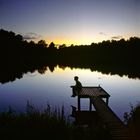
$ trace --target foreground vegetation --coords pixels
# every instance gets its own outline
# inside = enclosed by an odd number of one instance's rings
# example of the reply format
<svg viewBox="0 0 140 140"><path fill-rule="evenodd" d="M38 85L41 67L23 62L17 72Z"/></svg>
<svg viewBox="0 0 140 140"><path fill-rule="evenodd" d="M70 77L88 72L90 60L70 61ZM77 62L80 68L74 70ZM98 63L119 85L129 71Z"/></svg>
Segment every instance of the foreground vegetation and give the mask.
<svg viewBox="0 0 140 140"><path fill-rule="evenodd" d="M0 113L0 139L3 140L7 140L12 139L16 140L29 139L46 139L53 140L57 139L66 140L75 140L79 139L84 140L92 140L90 139L99 140L103 140L106 138L110 140L110 138L109 133L105 133L107 132L104 128L100 126L92 128L76 126L67 119L64 112L64 107L62 107L60 111L60 109L53 109L49 104L47 107L43 112L39 112L34 106L28 103L27 104L26 109L26 113L19 114L17 113L9 107L9 108L8 112Z"/></svg>
<svg viewBox="0 0 140 140"><path fill-rule="evenodd" d="M26 113L16 113L10 106L8 111L6 112L0 113L0 139L3 140L16 139L14 140L31 139L47 139L52 140L57 139L66 140L75 140L79 139L84 140L105 140L103 139L111 140L111 137L108 130L104 126L100 121L95 123L99 125L92 125L94 126L89 125L88 127L83 125L76 125L65 116L64 107L60 109L53 108L49 105L46 106L48 107L41 112L28 102L27 101L26 109ZM140 136L139 132L140 128L140 104L139 104L135 107L131 106L131 111L126 113L124 113L124 120L126 125L129 130L129 131L135 138L139 138Z"/></svg>
<svg viewBox="0 0 140 140"><path fill-rule="evenodd" d="M140 126L140 103L135 107L134 108L131 104L131 109L129 113L127 112L124 113L124 121L126 124L129 130L129 132L133 134L136 138L140 138L140 132L139 134Z"/></svg>

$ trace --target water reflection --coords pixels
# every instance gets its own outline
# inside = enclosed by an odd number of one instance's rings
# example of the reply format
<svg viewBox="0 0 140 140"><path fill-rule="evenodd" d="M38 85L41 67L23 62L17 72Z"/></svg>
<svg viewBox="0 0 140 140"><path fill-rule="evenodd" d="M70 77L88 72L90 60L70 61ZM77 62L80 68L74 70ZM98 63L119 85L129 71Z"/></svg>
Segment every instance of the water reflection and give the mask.
<svg viewBox="0 0 140 140"><path fill-rule="evenodd" d="M1 68L0 77L0 83L3 84L7 82L12 82L16 80L16 79L20 79L24 76L22 75L29 73L27 72L35 73L33 72L37 71L41 74L44 74L47 70L51 70L49 71L54 72L57 67L59 67L61 69L65 70L67 67L71 69L71 70L76 69L82 69L89 70L93 72L96 71L100 72L104 74L115 75L117 74L122 77L124 76L128 76L130 78L136 79L136 78L140 79L140 75L138 70L134 70L128 69L124 67L116 67L116 69L113 65L113 67L109 66L103 66L105 67L100 66L92 65L94 66L88 65L76 65L72 64L68 65L64 64L48 64L46 65L41 65L35 66L37 65L25 66L17 66L5 65L5 66Z"/></svg>
<svg viewBox="0 0 140 140"><path fill-rule="evenodd" d="M96 86L100 84L107 92L111 95L109 105L122 120L123 113L130 110L130 103L134 105L140 101L140 79L131 79L126 76L121 77L118 75L104 74L100 72L96 71L91 72L91 69L80 69L65 67L43 67L43 69L33 70L25 73L27 74L22 74L19 79L15 79L15 81L6 83L0 85L0 111L7 110L9 105L14 109L20 112L25 111L25 107L28 100L41 110L42 110L49 104L56 107L64 105L66 113L69 114L71 113L71 105L77 106L77 100L70 97L72 93L70 86L75 84L72 78L76 75L78 75L83 86ZM81 109L88 109L88 101L84 100L83 99ZM52 72L53 69L53 74Z"/></svg>

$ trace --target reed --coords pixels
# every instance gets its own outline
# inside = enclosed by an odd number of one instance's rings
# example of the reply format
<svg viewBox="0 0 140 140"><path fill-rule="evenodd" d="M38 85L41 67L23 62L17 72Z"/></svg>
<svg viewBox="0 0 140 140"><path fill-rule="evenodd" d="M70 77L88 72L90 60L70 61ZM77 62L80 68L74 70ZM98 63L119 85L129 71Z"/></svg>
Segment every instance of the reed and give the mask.
<svg viewBox="0 0 140 140"><path fill-rule="evenodd" d="M85 140L83 139L89 140L93 139L95 140L104 139L105 134L106 135L104 130L97 128L94 132L87 128L76 126L72 123L71 123L66 115L65 116L64 105L60 108L56 108L50 107L52 106L48 104L46 108L42 112L40 111L33 105L28 101L27 102L26 109L26 113L16 113L10 106L8 111L0 113L0 139L3 140L7 140L12 139L16 140L29 139L46 139L53 140L57 139L66 140L78 140L76 139Z"/></svg>

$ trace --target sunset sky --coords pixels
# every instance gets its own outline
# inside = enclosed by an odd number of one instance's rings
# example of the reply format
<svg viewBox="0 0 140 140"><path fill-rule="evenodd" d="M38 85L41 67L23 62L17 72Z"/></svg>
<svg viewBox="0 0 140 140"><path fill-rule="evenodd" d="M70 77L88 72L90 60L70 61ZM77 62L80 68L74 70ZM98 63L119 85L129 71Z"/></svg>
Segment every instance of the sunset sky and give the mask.
<svg viewBox="0 0 140 140"><path fill-rule="evenodd" d="M126 39L132 36L140 37L140 0L0 0L0 28L18 33L24 36L24 39L37 41L43 38L48 44L52 41L57 44L90 44L93 42L99 42L103 40L107 40L124 38Z"/></svg>

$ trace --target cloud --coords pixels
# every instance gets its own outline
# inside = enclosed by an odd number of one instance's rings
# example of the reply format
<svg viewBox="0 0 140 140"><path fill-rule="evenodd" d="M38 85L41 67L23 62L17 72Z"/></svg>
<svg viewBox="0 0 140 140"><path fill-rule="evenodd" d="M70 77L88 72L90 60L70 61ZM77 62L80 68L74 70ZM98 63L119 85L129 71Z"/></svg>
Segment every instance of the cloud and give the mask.
<svg viewBox="0 0 140 140"><path fill-rule="evenodd" d="M122 38L122 36L114 36L110 38L113 39L117 40Z"/></svg>
<svg viewBox="0 0 140 140"><path fill-rule="evenodd" d="M27 40L31 40L38 39L42 36L35 33L29 32L31 33L25 33L27 34L23 35L23 39Z"/></svg>
<svg viewBox="0 0 140 140"><path fill-rule="evenodd" d="M100 35L106 36L106 33L102 32L99 32Z"/></svg>

